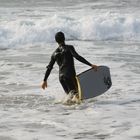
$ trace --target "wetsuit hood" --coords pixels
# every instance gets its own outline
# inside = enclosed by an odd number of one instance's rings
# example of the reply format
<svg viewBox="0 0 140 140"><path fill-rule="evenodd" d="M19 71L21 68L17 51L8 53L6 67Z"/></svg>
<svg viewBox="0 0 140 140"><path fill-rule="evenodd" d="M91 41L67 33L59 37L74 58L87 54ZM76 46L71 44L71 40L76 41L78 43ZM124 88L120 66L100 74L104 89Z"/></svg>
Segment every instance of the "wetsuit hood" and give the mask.
<svg viewBox="0 0 140 140"><path fill-rule="evenodd" d="M64 42L65 40L65 36L63 32L57 32L55 36L55 38L56 42L60 44Z"/></svg>

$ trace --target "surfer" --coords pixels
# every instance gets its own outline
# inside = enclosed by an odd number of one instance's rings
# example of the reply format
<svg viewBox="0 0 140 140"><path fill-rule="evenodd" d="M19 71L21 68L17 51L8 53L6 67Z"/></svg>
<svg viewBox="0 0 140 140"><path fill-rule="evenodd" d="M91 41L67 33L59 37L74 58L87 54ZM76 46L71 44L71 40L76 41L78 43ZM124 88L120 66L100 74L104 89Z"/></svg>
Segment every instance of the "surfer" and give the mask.
<svg viewBox="0 0 140 140"><path fill-rule="evenodd" d="M97 66L90 63L84 58L77 53L72 45L66 45L65 42L65 36L63 32L57 32L55 36L55 39L59 46L58 47L54 52L52 55L45 74L43 84L42 82L42 87L43 89L47 88L47 79L50 74L51 71L55 62L57 62L57 63L59 67L59 80L66 94L71 94L72 96L70 97L73 97L73 95L76 95L77 91L76 73L75 71L74 62L74 58L75 58L81 62L91 67L96 70L97 70Z"/></svg>

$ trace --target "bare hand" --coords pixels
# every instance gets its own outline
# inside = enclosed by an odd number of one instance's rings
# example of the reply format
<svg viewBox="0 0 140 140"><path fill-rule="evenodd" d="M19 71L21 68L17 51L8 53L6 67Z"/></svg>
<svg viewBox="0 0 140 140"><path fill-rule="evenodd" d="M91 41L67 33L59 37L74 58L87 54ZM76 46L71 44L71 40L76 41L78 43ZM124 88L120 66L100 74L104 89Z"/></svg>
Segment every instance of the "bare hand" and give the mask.
<svg viewBox="0 0 140 140"><path fill-rule="evenodd" d="M92 65L91 67L96 71L97 71L98 67L97 65Z"/></svg>
<svg viewBox="0 0 140 140"><path fill-rule="evenodd" d="M44 91L46 87L47 89L47 82L45 80L42 84L42 88Z"/></svg>

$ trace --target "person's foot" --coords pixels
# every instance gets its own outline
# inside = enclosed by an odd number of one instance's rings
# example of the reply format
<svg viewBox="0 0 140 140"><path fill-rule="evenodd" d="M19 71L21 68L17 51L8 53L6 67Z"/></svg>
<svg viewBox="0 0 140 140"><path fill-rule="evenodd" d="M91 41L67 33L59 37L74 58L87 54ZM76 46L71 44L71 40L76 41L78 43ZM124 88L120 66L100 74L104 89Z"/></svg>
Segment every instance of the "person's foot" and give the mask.
<svg viewBox="0 0 140 140"><path fill-rule="evenodd" d="M79 98L79 96L77 92L73 90L71 91L70 91L69 95L71 99L71 101L74 105L76 102L76 104L80 103Z"/></svg>
<svg viewBox="0 0 140 140"><path fill-rule="evenodd" d="M73 95L71 91L69 94L68 93L64 99L63 104L68 105L72 104L72 101Z"/></svg>
<svg viewBox="0 0 140 140"><path fill-rule="evenodd" d="M71 99L72 99L75 94L75 91L73 90L71 90L68 95L70 100Z"/></svg>
<svg viewBox="0 0 140 140"><path fill-rule="evenodd" d="M76 104L79 104L80 102L79 98L78 98L77 94L75 94L72 99L71 101Z"/></svg>
<svg viewBox="0 0 140 140"><path fill-rule="evenodd" d="M80 102L78 93L73 90L72 91L71 90L65 99L63 103L67 105L80 104L81 100Z"/></svg>

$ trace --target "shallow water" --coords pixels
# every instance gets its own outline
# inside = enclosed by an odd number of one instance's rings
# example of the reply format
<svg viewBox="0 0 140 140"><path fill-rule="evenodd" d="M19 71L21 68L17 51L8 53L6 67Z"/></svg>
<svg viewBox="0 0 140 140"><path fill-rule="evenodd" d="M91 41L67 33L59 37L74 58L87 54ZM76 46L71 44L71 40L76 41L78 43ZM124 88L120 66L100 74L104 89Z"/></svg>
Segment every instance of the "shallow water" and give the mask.
<svg viewBox="0 0 140 140"><path fill-rule="evenodd" d="M20 2L16 0L12 1L4 1L0 0L0 86L0 140L43 140L47 139L64 140L80 139L87 140L93 139L100 140L134 140L140 139L139 129L140 131L140 99L139 95L140 91L140 34L140 24L139 9L140 5L138 0L132 1L128 0L104 1L86 1L78 0L74 4L72 0L67 2L63 1L54 3L54 1L45 0L25 1ZM40 87L48 63L51 55L57 46L54 40L54 34L60 30L66 33L66 43L74 45L76 50L80 54L93 64L110 66L113 85L111 89L104 94L93 99L87 100L79 105L67 106L63 105L59 102L65 95L58 79L58 67L56 63L48 80L48 87L44 92ZM75 60L77 74L89 68L89 67Z"/></svg>
<svg viewBox="0 0 140 140"><path fill-rule="evenodd" d="M118 139L139 139L140 120L139 111L140 104L139 91L140 93L139 85L140 81L139 74L139 44L117 42L99 41L95 42L79 41L66 42L69 44L74 44L77 51L84 56L91 62L101 65L105 65L110 66L113 84L112 88L105 94L96 98L86 101L80 105L69 106L65 106L61 104L57 104L58 101L63 98L64 94L62 89L58 81L58 68L56 64L48 80L49 88L45 91L41 91L40 84L44 75L45 69L44 65L48 62L47 56L51 56L50 51L57 44L49 44L47 46L31 46L27 48L22 47L18 48L3 50L1 51L0 60L1 69L0 71L1 75L0 82L0 106L1 110L0 121L0 138L3 139L37 139L41 140L54 138L55 139L107 139L111 140ZM77 74L78 73L88 68L88 67L76 61ZM127 51L125 50L127 45ZM135 47L135 49L131 50Z"/></svg>

